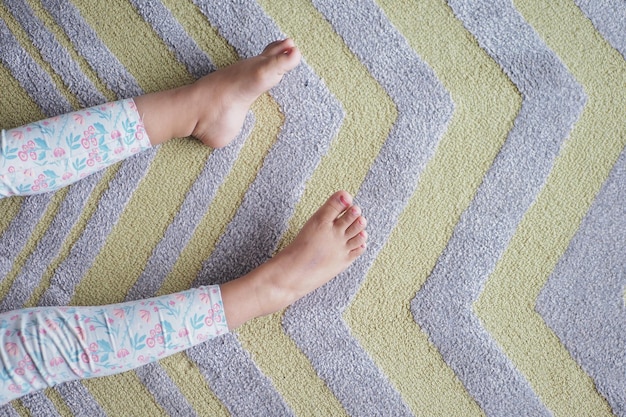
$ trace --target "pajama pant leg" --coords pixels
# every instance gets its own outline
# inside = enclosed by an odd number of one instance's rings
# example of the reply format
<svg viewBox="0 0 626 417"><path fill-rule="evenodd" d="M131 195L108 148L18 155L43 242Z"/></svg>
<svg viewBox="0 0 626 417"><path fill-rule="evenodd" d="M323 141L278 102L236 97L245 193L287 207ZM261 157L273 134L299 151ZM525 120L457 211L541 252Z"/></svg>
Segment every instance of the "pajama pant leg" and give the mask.
<svg viewBox="0 0 626 417"><path fill-rule="evenodd" d="M0 155L0 198L15 195L31 195L56 190L143 150L151 147L133 99L128 99L109 103L51 118L16 128L1 132Z"/></svg>
<svg viewBox="0 0 626 417"><path fill-rule="evenodd" d="M201 287L169 295L99 307L40 307L24 309L0 314L0 405L41 389L72 380L111 375L129 370L189 348L204 341L228 332L219 285Z"/></svg>

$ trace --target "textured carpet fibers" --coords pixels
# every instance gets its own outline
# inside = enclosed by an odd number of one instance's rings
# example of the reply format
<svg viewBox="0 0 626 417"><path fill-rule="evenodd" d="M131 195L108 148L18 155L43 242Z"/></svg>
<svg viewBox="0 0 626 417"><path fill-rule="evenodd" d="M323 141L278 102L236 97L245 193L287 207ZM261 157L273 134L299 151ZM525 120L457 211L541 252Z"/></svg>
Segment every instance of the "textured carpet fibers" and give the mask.
<svg viewBox="0 0 626 417"><path fill-rule="evenodd" d="M174 292L196 285L225 282L250 271L288 243L315 209L337 188L353 193L368 219L369 250L351 268L286 310L248 323L237 332L134 371L112 377L66 384L17 400L0 410L1 416L549 416L626 416L626 31L626 5L623 1L423 0L246 0L234 1L182 0L5 0L0 3L0 127L8 128L89 105L182 85L237 60L258 54L269 42L289 35L301 49L304 62L253 105L239 137L227 148L213 152L192 139L178 139L123 162L55 194L0 200L0 310L38 305L103 304Z"/></svg>

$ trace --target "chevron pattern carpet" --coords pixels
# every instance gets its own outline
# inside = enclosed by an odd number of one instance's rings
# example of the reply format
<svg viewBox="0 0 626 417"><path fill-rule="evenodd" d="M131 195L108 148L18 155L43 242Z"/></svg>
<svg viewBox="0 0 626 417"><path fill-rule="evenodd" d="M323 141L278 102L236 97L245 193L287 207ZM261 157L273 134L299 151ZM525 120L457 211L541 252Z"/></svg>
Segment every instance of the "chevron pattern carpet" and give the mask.
<svg viewBox="0 0 626 417"><path fill-rule="evenodd" d="M225 282L253 269L290 241L310 214L337 188L352 192L369 220L370 245L365 255L335 280L283 312L247 324L237 332L132 372L112 377L62 385L12 403L0 410L3 416L583 416L626 416L626 3L620 0L529 1L485 0L303 0L159 0L5 0L0 3L0 126L6 128L98 103L186 84L217 68L259 53L267 42L286 36L293 37L303 53L303 63L253 106L238 140L224 150L212 152L193 140L177 139L56 193L0 201L0 310L42 304L103 304L174 292L196 285Z"/></svg>

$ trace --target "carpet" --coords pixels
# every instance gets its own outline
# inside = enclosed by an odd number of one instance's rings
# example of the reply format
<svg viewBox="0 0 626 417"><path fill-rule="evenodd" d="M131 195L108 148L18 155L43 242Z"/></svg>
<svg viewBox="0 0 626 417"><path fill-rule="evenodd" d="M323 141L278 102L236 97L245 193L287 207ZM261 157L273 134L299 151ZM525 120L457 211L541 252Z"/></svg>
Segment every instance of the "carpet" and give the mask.
<svg viewBox="0 0 626 417"><path fill-rule="evenodd" d="M5 416L626 416L626 5L623 1L429 0L291 0L175 1L4 0L0 5L0 127L9 128L82 107L183 85L216 69L259 53L269 41L292 36L304 56L301 65L253 105L239 136L229 147L213 152L192 139L176 139L55 193L0 200L0 310L39 305L96 305L146 297L234 279L265 261L292 239L308 217L336 189L351 191L368 219L369 245L366 253L344 273L284 311L248 323L235 332L137 370L112 377L64 384L10 403L0 411Z"/></svg>

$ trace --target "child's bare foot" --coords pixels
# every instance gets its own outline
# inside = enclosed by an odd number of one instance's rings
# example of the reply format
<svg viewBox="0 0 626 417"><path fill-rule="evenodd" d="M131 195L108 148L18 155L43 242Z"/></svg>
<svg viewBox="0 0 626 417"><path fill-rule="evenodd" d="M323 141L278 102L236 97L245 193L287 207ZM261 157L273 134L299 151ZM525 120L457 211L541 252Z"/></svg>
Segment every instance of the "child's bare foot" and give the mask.
<svg viewBox="0 0 626 417"><path fill-rule="evenodd" d="M291 38L269 44L260 55L239 62L214 72L189 85L169 90L152 93L133 98L151 143L157 145L175 137L194 136L210 147L219 148L226 146L234 139L240 130L249 108L260 95L279 83L284 74L296 67L300 61L301 55Z"/></svg>
<svg viewBox="0 0 626 417"><path fill-rule="evenodd" d="M358 207L352 204L352 197L346 191L340 191L331 196L323 206L311 217L291 244L273 258L245 276L221 286L222 297L229 327L233 329L252 318L269 314L281 310L327 282L344 270L365 251L367 236L365 229L366 221Z"/></svg>
<svg viewBox="0 0 626 417"><path fill-rule="evenodd" d="M193 86L196 91L195 98L199 111L198 121L191 134L207 145L214 148L220 148L230 143L239 132L249 108L260 95L279 83L283 76L299 64L301 56L299 51L291 38L269 44L260 55L239 62L210 74L197 81Z"/></svg>

